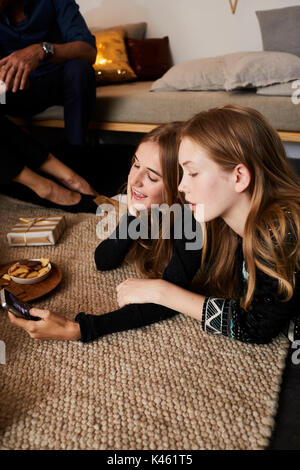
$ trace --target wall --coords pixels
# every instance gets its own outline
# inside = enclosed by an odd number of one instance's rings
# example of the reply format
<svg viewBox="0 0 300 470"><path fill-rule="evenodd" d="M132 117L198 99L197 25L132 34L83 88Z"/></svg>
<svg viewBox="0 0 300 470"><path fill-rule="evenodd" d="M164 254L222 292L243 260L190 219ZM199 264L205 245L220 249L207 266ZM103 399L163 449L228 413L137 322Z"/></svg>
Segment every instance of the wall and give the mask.
<svg viewBox="0 0 300 470"><path fill-rule="evenodd" d="M144 21L148 22L147 37L161 37L165 35L169 36L174 63L201 57L206 57L244 50L262 50L262 42L259 27L255 11L296 5L300 5L300 0L238 0L236 14L232 14L228 0L77 0L85 19L90 27L101 26L111 26L128 22Z"/></svg>
<svg viewBox="0 0 300 470"><path fill-rule="evenodd" d="M89 27L107 27L119 24L143 21L147 22L147 37L161 37L165 35L169 36L171 49L174 63L190 60L201 57L207 57L245 50L262 50L262 41L258 22L255 14L256 10L264 10L295 5L300 5L300 0L239 0L235 15L232 14L228 0L76 0ZM288 155L300 158L300 144L287 145Z"/></svg>

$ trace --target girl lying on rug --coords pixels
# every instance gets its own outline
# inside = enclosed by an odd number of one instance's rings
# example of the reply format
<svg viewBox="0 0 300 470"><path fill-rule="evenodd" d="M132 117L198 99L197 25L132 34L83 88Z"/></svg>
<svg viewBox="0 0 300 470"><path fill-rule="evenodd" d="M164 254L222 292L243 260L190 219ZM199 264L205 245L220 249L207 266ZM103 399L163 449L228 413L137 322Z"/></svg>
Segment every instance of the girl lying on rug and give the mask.
<svg viewBox="0 0 300 470"><path fill-rule="evenodd" d="M288 326L289 322L298 314L300 298L300 181L288 165L284 149L276 131L267 123L260 113L252 109L229 105L200 113L186 123L181 130L181 141L179 151L179 163L183 171L183 176L179 186L199 222L204 222L205 232L204 247L196 252L186 249L176 254L183 267L194 273L200 268L201 285L205 295L197 294L187 290L188 285L170 281L166 273L173 272L173 261L176 251L175 242L173 256L161 279L129 279L117 286L119 310L102 316L79 314L74 323L43 310L32 309L31 313L42 318L40 322L30 322L9 316L13 323L26 329L34 339L79 339L89 341L108 333L141 326L173 316L179 312L199 320L207 333L220 334L242 341L253 343L268 343ZM294 340L299 337L299 319L294 329ZM137 312L136 323L132 324L131 309ZM199 210L200 205L204 205L204 218ZM120 319L117 325L114 317Z"/></svg>
<svg viewBox="0 0 300 470"><path fill-rule="evenodd" d="M179 141L179 131L182 123L176 122L159 126L144 137L139 145L133 158L132 164L127 183L127 202L129 214L121 218L120 222L115 231L110 237L100 243L95 252L95 260L97 268L102 271L114 269L121 265L125 258L134 264L137 270L142 276L152 278L162 278L171 283L188 288L201 262L201 251L192 251L185 253L185 243L193 243L197 235L202 241L202 233L201 226L191 217L191 234L187 240L184 232L183 237L177 239L160 237L156 239L141 239L134 241L127 236L124 240L119 234L127 233L131 223L136 220L137 209L142 204L146 211L155 205L166 203L169 207L175 204L182 210L184 200L178 191L179 179L178 155ZM46 320L44 315L47 311L32 309L41 313L42 321L23 323L15 322L16 318L11 318L12 323L22 327L33 337L41 339L75 339L75 336L86 342L97 338L105 334L144 326L174 316L177 312L152 304L138 304L127 306L101 316L78 314L74 323L52 313ZM160 219L159 226L160 235L162 230ZM170 233L172 233L173 221L170 228Z"/></svg>

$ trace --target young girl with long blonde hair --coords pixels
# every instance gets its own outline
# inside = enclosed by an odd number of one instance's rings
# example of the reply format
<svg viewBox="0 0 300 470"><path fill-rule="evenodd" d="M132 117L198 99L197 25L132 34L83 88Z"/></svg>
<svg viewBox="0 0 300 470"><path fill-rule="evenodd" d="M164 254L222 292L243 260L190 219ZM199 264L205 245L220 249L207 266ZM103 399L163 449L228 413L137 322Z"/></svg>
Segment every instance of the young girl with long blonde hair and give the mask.
<svg viewBox="0 0 300 470"><path fill-rule="evenodd" d="M201 272L201 295L186 290L162 280L127 280L118 287L118 298L120 306L133 302L154 302L192 317L200 321L204 330L209 333L220 334L245 342L266 343L288 327L290 320L294 320L290 327L291 339L300 337L299 307L300 303L300 181L288 164L284 148L277 133L259 113L253 109L229 105L200 113L187 122L182 130L179 152L179 162L184 174L179 187L199 221L199 205L204 208L204 221L206 229L205 243L202 251Z"/></svg>

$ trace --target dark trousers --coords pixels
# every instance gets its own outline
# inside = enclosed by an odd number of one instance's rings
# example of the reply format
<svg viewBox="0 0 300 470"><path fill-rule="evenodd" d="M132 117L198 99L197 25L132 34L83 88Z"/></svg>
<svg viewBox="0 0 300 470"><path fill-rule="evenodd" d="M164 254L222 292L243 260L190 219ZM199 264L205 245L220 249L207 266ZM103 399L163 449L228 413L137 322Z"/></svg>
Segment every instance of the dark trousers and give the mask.
<svg viewBox="0 0 300 470"><path fill-rule="evenodd" d="M49 152L37 141L29 134L6 118L2 113L0 116L0 145L1 159L0 180L0 184L9 184L22 170L25 166L37 171L47 158Z"/></svg>
<svg viewBox="0 0 300 470"><path fill-rule="evenodd" d="M54 71L30 80L30 88L16 93L8 92L6 96L6 105L2 106L5 108L8 115L23 117L29 117L41 112L51 106L58 105L63 105L64 109L65 129L68 142L72 145L85 145L88 126L95 103L96 97L96 88L94 71L92 66L86 61L82 59L72 59L59 67Z"/></svg>

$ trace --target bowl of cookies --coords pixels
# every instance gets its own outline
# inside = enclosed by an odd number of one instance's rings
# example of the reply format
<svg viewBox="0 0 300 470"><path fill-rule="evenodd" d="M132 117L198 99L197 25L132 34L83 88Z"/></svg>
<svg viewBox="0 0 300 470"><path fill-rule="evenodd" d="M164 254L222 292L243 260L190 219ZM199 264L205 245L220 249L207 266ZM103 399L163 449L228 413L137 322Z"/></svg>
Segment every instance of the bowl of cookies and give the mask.
<svg viewBox="0 0 300 470"><path fill-rule="evenodd" d="M9 268L7 273L10 278L15 282L19 284L35 284L44 280L49 276L51 269L51 264L49 259L43 258L38 259L24 259L19 261L15 263Z"/></svg>

